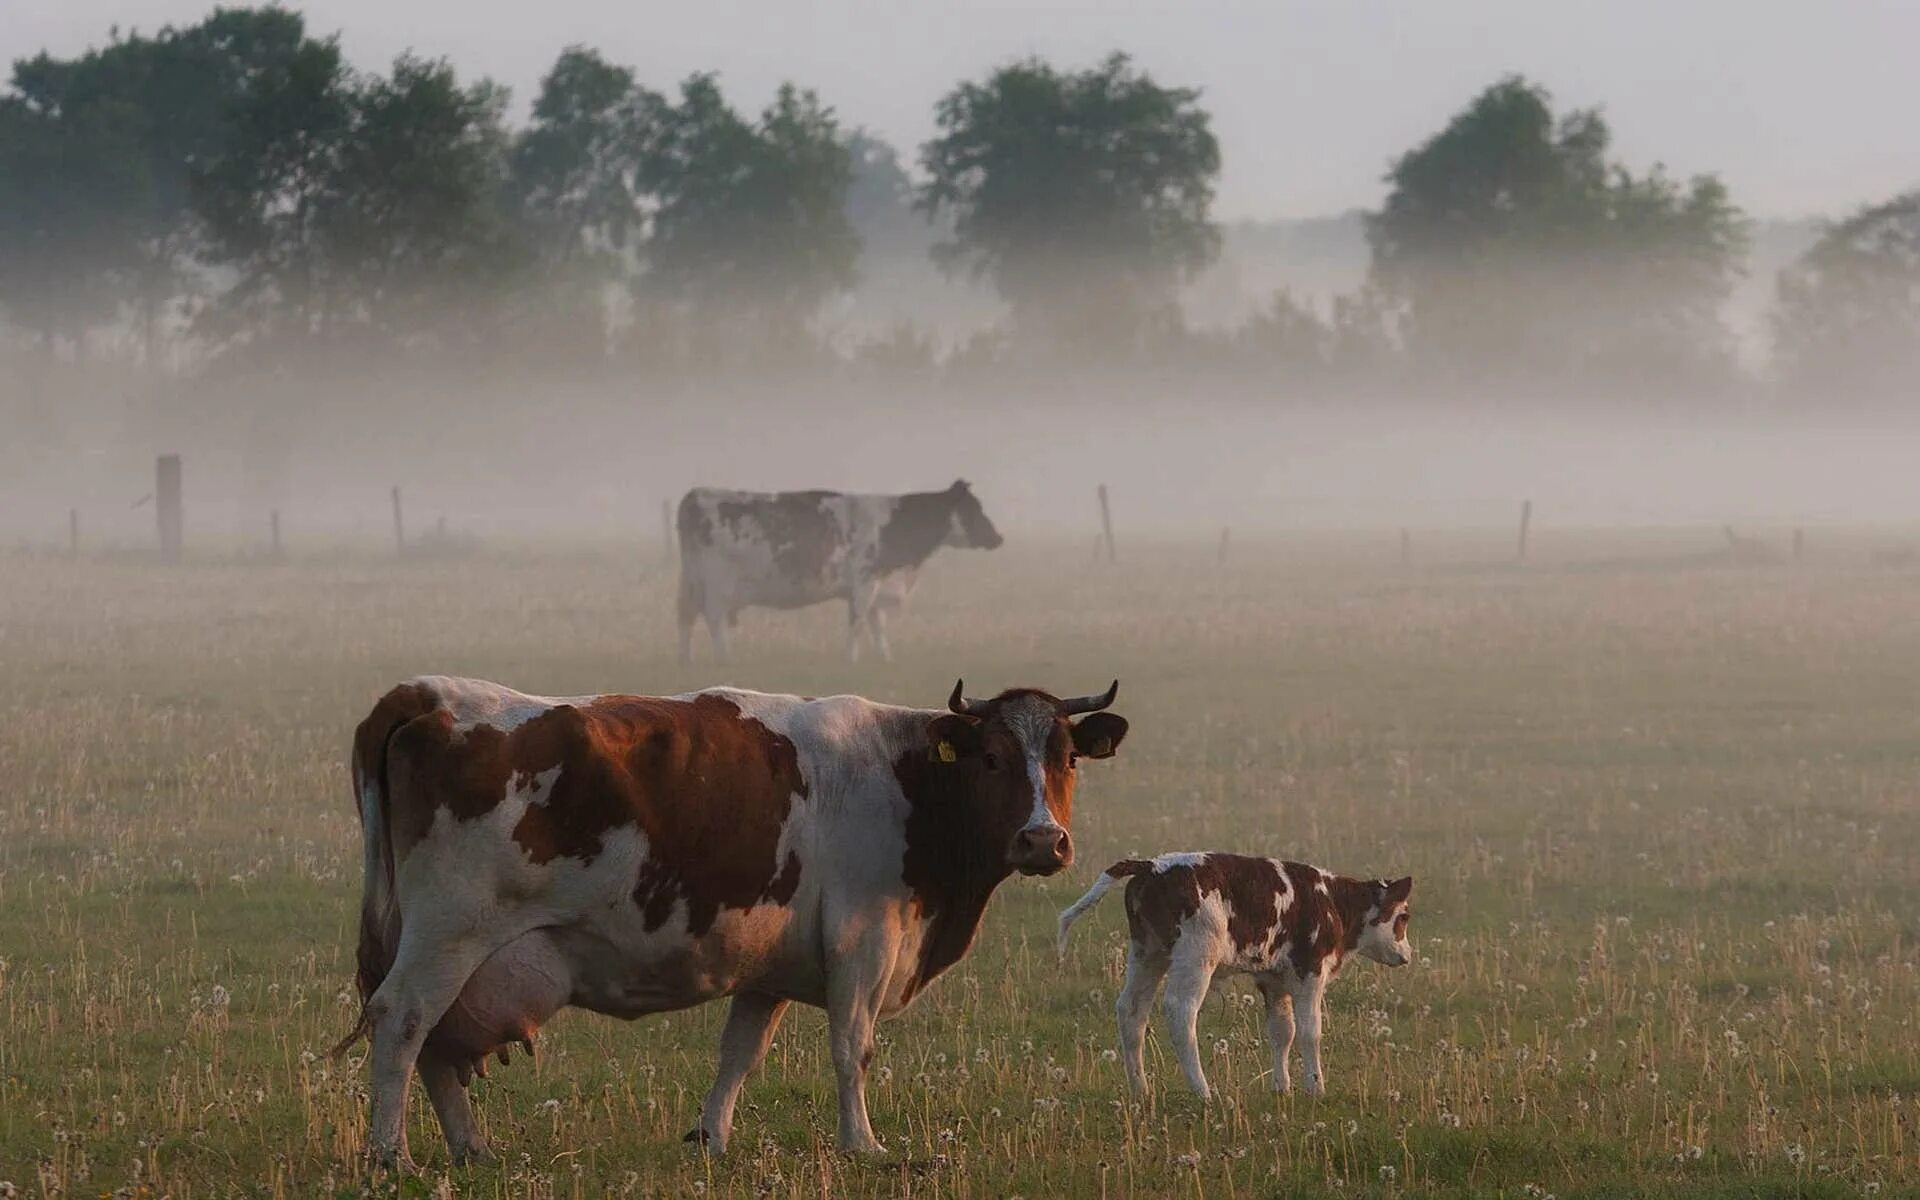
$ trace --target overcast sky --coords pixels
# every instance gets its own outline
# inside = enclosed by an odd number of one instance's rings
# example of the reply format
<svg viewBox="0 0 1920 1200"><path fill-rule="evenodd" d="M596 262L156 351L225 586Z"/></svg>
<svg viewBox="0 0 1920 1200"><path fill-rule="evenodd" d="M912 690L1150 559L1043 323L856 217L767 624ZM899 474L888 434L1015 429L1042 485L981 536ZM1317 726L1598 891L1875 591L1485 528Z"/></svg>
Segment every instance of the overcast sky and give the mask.
<svg viewBox="0 0 1920 1200"><path fill-rule="evenodd" d="M660 88L699 68L717 70L735 101L758 108L783 78L815 87L847 123L867 126L904 148L930 135L932 102L956 80L1028 53L1082 66L1115 47L1130 52L1161 81L1201 87L1225 151L1219 210L1223 217L1316 215L1377 203L1386 164L1494 78L1517 70L1548 86L1562 105L1604 105L1620 152L1635 168L1664 161L1674 172L1719 171L1744 207L1760 216L1832 215L1920 184L1920 0L1205 0L1154 3L895 0L711 0L662 5L588 0L314 0L299 7L317 33L338 33L356 66L382 67L404 48L451 58L464 74L485 74L511 86L522 111L539 77L565 44L589 43ZM0 55L70 54L104 38L108 29L192 22L212 6L202 0L0 0Z"/></svg>

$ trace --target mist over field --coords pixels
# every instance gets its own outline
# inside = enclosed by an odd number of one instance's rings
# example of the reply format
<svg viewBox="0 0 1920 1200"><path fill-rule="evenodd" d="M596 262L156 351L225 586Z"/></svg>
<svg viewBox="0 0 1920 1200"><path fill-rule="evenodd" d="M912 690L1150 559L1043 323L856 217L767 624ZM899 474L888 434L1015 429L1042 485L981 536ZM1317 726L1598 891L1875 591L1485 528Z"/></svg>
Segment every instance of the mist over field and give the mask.
<svg viewBox="0 0 1920 1200"><path fill-rule="evenodd" d="M169 0L89 0L0 19L0 514L0 1197L128 1196L1355 1197L1843 1197L1920 1195L1920 621L1920 163L1904 103L1920 20L1898 6L1453 3L1437 6L763 6L620 12L587 0L492 11L338 1L197 12ZM1146 857L1208 850L1311 863L1351 878L1252 898L1217 859ZM1115 879L1192 879L1192 897L1107 903L1056 950L1057 915L1121 860ZM1216 942L1221 971L1182 961L1131 1088L1141 980Z"/></svg>

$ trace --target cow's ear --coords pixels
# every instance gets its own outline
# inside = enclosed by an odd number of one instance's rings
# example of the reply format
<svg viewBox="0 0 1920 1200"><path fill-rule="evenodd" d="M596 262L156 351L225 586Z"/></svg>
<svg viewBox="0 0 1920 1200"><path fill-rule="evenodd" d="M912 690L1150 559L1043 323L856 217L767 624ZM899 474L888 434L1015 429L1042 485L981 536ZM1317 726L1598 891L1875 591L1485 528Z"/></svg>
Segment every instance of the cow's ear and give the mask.
<svg viewBox="0 0 1920 1200"><path fill-rule="evenodd" d="M1097 712L1086 716L1071 727L1076 752L1083 757L1098 759L1112 757L1128 731L1128 721L1116 714L1105 712Z"/></svg>
<svg viewBox="0 0 1920 1200"><path fill-rule="evenodd" d="M1406 876L1394 880L1388 883L1383 897L1384 903L1390 904L1397 903L1406 899L1410 896L1413 880L1412 876Z"/></svg>
<svg viewBox="0 0 1920 1200"><path fill-rule="evenodd" d="M981 752L982 740L977 719L957 714L944 714L935 718L928 727L930 757L937 762L952 763Z"/></svg>

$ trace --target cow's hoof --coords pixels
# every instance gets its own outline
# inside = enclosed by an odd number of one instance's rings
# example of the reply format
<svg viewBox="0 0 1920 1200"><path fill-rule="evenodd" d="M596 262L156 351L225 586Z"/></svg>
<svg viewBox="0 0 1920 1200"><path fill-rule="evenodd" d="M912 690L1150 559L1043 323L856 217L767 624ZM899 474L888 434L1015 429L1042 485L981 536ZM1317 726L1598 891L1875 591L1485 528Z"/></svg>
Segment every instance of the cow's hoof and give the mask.
<svg viewBox="0 0 1920 1200"><path fill-rule="evenodd" d="M483 1143L475 1143L467 1146L453 1149L450 1154L451 1161L454 1166L482 1166L493 1165L498 1162L497 1156Z"/></svg>
<svg viewBox="0 0 1920 1200"><path fill-rule="evenodd" d="M417 1169L412 1159L404 1147L376 1147L368 1148L367 1157L370 1165L374 1170L408 1174L415 1173Z"/></svg>
<svg viewBox="0 0 1920 1200"><path fill-rule="evenodd" d="M839 1148L841 1153L850 1156L869 1159L883 1157L887 1154L884 1144L876 1139L870 1138L863 1141L842 1143Z"/></svg>
<svg viewBox="0 0 1920 1200"><path fill-rule="evenodd" d="M723 1154L725 1147L725 1139L716 1136L704 1128L697 1127L683 1135L682 1143L699 1147L703 1153L714 1155Z"/></svg>

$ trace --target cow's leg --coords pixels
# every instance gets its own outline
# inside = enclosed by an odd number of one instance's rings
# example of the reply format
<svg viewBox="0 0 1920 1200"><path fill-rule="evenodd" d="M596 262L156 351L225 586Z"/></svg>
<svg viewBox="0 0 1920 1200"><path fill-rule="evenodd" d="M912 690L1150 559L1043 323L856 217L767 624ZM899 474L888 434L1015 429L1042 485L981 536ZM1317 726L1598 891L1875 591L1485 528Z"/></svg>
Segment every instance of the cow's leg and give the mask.
<svg viewBox="0 0 1920 1200"><path fill-rule="evenodd" d="M1274 1091L1283 1093L1290 1090L1290 1073L1289 1058L1295 1030L1291 997L1276 979L1260 975L1256 980L1266 1004L1266 1029L1272 1055L1273 1067L1270 1086Z"/></svg>
<svg viewBox="0 0 1920 1200"><path fill-rule="evenodd" d="M395 964L367 1004L371 1031L371 1116L368 1134L368 1153L382 1166L410 1166L405 1133L406 1094L428 1033L452 1005L468 978L490 954L494 946L466 941L447 941L403 934Z"/></svg>
<svg viewBox="0 0 1920 1200"><path fill-rule="evenodd" d="M1136 944L1131 947L1125 979L1115 1005L1119 1039L1119 1050L1130 1086L1136 1093L1145 1091L1144 1040L1156 992L1168 969L1170 959L1163 953L1154 956Z"/></svg>
<svg viewBox="0 0 1920 1200"><path fill-rule="evenodd" d="M723 663L731 661L730 638L731 614L723 601L715 593L713 589L709 589L703 615L712 643L716 659Z"/></svg>
<svg viewBox="0 0 1920 1200"><path fill-rule="evenodd" d="M702 1144L714 1153L724 1152L729 1138L736 1103L745 1080L763 1061L789 1001L757 993L739 993L733 998L721 1038L716 1078L703 1106L698 1127L684 1139Z"/></svg>
<svg viewBox="0 0 1920 1200"><path fill-rule="evenodd" d="M1216 965L1210 958L1199 952L1180 953L1177 949L1165 988L1164 1005L1169 1034L1185 1076L1191 1088L1203 1101L1211 1099L1211 1091L1203 1070L1197 1039L1197 1023Z"/></svg>
<svg viewBox="0 0 1920 1200"><path fill-rule="evenodd" d="M693 584L690 569L683 565L676 608L679 662L683 664L691 663L693 628L700 616L702 607L697 589Z"/></svg>
<svg viewBox="0 0 1920 1200"><path fill-rule="evenodd" d="M841 1151L853 1153L881 1153L885 1149L872 1132L864 1092L874 1046L874 1029L879 1009L879 988L872 976L882 957L877 951L862 946L843 956L832 970L829 981L828 1010L830 1046L836 1072L839 1111L837 1143Z"/></svg>
<svg viewBox="0 0 1920 1200"><path fill-rule="evenodd" d="M1311 1094L1319 1094L1324 1091L1325 1081L1320 1056L1320 1046L1323 1023L1323 1001L1325 989L1325 979L1317 974L1307 978L1302 985L1293 992L1294 1015L1303 1063L1303 1089Z"/></svg>
<svg viewBox="0 0 1920 1200"><path fill-rule="evenodd" d="M860 656L860 636L864 615L861 591L857 586L848 596L847 652L849 662L858 663Z"/></svg>
<svg viewBox="0 0 1920 1200"><path fill-rule="evenodd" d="M467 1089L461 1085L456 1067L430 1048L423 1048L418 1061L418 1072L440 1123L454 1165L491 1161L492 1157L478 1129Z"/></svg>
<svg viewBox="0 0 1920 1200"><path fill-rule="evenodd" d="M866 619L877 651L883 661L892 662L892 656L886 630L887 618L886 608L877 602L869 606Z"/></svg>

